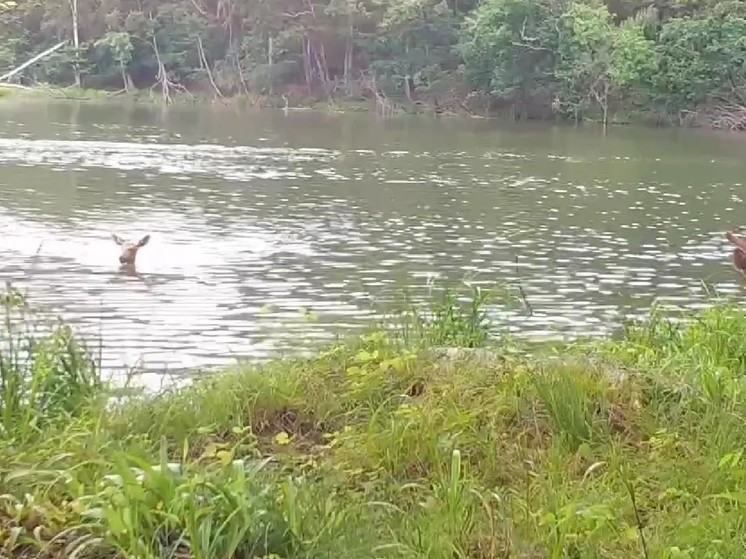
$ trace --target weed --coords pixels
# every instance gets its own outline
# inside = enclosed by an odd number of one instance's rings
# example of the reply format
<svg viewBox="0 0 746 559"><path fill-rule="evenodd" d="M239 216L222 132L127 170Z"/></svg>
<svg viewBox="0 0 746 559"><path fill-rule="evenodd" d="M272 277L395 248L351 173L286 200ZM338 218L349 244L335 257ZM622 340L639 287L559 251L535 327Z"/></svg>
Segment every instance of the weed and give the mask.
<svg viewBox="0 0 746 559"><path fill-rule="evenodd" d="M497 299L496 292L465 282L457 289L447 286L441 290L431 286L429 299L419 305L406 300L403 304L404 308L393 317L398 327L397 334L401 336L410 344L418 344L423 347L444 346L451 346L472 348L486 345L494 329L494 325L488 314L488 307Z"/></svg>

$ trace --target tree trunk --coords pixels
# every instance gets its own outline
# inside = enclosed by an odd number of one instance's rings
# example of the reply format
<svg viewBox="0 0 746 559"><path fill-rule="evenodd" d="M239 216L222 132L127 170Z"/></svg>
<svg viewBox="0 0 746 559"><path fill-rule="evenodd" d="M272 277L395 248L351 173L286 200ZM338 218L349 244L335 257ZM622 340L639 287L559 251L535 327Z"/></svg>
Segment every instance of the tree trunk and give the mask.
<svg viewBox="0 0 746 559"><path fill-rule="evenodd" d="M347 39L345 51L344 66L344 77L345 89L347 96L352 96L352 76L351 78L354 51L352 19L350 18L349 34Z"/></svg>
<svg viewBox="0 0 746 559"><path fill-rule="evenodd" d="M210 83L213 88L219 99L225 101L224 96L217 85L215 81L211 70L208 62L206 56L202 41L200 36L198 34L197 38L198 46L198 51L201 62L204 67Z"/></svg>
<svg viewBox="0 0 746 559"><path fill-rule="evenodd" d="M123 82L123 87L125 92L129 93L130 89L131 81L126 71L125 66L122 60L119 61L120 67L121 75Z"/></svg>
<svg viewBox="0 0 746 559"><path fill-rule="evenodd" d="M306 83L307 89L310 93L312 84L312 72L310 50L310 42L308 37L304 37L303 42L303 63L304 75Z"/></svg>
<svg viewBox="0 0 746 559"><path fill-rule="evenodd" d="M331 96L330 81L326 61L323 42L320 42L320 49L313 48L314 57L318 69L320 81L322 82L322 86L329 99Z"/></svg>
<svg viewBox="0 0 746 559"><path fill-rule="evenodd" d="M411 77L408 73L404 78L404 91L407 98L410 103L414 102L412 93L411 88Z"/></svg>
<svg viewBox="0 0 746 559"><path fill-rule="evenodd" d="M79 66L77 62L77 58L79 55L79 49L80 45L79 36L78 5L77 0L68 0L70 6L72 19L73 46L75 47L76 55L76 60L73 65L74 78L76 87L80 88L82 85L81 75Z"/></svg>
<svg viewBox="0 0 746 559"><path fill-rule="evenodd" d="M268 64L269 72L268 70L269 84L269 94L273 96L274 90L274 79L273 70L274 48L274 44L273 37L270 35L268 38L267 52L268 54Z"/></svg>

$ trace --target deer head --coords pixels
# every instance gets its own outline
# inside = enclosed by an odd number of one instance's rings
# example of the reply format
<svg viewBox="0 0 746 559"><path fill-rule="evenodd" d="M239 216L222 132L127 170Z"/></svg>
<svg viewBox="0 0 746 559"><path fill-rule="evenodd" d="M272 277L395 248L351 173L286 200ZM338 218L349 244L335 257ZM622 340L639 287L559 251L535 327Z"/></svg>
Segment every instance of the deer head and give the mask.
<svg viewBox="0 0 746 559"><path fill-rule="evenodd" d="M730 231L725 234L728 241L735 246L732 256L733 265L736 270L746 277L746 240L740 238Z"/></svg>
<svg viewBox="0 0 746 559"><path fill-rule="evenodd" d="M129 266L134 266L138 250L149 243L150 235L145 236L135 243L131 241L126 241L115 234L111 234L115 243L121 247L121 253L119 257L119 260L122 265Z"/></svg>

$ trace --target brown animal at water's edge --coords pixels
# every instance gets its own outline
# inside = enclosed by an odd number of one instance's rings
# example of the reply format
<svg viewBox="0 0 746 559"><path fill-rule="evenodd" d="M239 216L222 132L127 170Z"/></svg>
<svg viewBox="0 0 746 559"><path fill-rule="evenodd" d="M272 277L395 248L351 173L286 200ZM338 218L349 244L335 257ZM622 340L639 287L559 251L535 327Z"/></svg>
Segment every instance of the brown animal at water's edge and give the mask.
<svg viewBox="0 0 746 559"><path fill-rule="evenodd" d="M743 239L735 235L734 233L729 231L725 234L728 241L735 246L732 256L733 264L734 268L738 271L746 278L746 240Z"/></svg>
<svg viewBox="0 0 746 559"><path fill-rule="evenodd" d="M119 257L120 263L125 266L130 266L134 267L137 254L139 250L149 242L150 238L149 234L145 236L136 242L128 241L124 240L116 234L112 234L112 237L115 243L121 247L121 253Z"/></svg>

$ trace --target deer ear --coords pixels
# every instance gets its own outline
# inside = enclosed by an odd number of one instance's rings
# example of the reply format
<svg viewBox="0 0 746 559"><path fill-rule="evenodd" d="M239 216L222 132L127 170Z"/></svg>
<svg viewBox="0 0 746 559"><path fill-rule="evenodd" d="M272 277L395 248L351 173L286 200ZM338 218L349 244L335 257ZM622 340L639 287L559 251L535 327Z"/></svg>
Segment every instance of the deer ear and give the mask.
<svg viewBox="0 0 746 559"><path fill-rule="evenodd" d="M110 235L116 244L121 246L124 242L120 237L115 234Z"/></svg>
<svg viewBox="0 0 746 559"><path fill-rule="evenodd" d="M138 247L142 247L149 243L150 237L150 235L149 234L140 239L140 240L137 244Z"/></svg>

